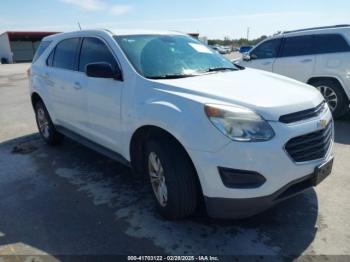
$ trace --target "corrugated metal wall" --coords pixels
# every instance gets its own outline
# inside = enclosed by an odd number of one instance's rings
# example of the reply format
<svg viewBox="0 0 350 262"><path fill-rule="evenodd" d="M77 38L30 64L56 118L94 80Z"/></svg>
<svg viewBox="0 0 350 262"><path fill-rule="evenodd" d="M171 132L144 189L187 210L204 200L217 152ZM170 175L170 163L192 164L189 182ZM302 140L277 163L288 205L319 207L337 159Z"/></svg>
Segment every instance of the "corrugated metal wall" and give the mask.
<svg viewBox="0 0 350 262"><path fill-rule="evenodd" d="M40 42L40 41L33 42L31 41L26 41L16 40L14 41L10 41L10 44L13 55L13 58L15 62L25 62L32 61L33 58L36 50Z"/></svg>

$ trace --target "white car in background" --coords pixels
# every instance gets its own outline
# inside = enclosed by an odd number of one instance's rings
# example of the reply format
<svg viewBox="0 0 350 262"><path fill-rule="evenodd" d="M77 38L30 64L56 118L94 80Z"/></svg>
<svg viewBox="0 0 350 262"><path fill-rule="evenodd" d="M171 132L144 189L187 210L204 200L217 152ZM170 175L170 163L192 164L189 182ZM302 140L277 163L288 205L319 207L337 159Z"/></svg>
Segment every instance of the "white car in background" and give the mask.
<svg viewBox="0 0 350 262"><path fill-rule="evenodd" d="M312 28L285 32L274 36L262 42L255 47L239 61L234 61L240 65L272 72L296 79L314 86L322 93L326 100L335 117L339 117L346 113L349 107L350 91L350 25L339 25L335 26Z"/></svg>
<svg viewBox="0 0 350 262"><path fill-rule="evenodd" d="M122 31L93 30L59 34L45 38L39 48L29 72L31 98L41 136L49 145L59 144L63 137L67 136L131 167L135 173L148 176L158 208L163 215L170 219L182 218L193 213L203 197L210 217L239 218L256 214L319 183L330 174L332 168L333 124L331 113L321 94L312 87L291 79L261 71L236 67L225 58L189 36L175 32L145 31Z"/></svg>

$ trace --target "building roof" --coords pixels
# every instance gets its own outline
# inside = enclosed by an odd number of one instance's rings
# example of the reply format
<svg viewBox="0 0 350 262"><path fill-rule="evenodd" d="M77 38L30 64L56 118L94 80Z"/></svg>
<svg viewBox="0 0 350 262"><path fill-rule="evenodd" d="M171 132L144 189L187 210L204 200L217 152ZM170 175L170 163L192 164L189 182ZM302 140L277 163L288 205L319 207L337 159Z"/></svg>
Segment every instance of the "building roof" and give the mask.
<svg viewBox="0 0 350 262"><path fill-rule="evenodd" d="M59 33L57 32L37 31L7 31L1 34L0 35L2 35L7 34L9 38L43 38L43 37Z"/></svg>

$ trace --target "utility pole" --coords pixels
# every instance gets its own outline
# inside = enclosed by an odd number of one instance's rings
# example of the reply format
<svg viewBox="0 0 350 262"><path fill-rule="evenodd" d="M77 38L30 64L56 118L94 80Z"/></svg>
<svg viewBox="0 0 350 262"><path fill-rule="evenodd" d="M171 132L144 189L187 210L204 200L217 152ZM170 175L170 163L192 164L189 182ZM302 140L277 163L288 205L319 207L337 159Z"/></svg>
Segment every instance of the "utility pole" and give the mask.
<svg viewBox="0 0 350 262"><path fill-rule="evenodd" d="M249 40L250 27L247 27L247 40Z"/></svg>
<svg viewBox="0 0 350 262"><path fill-rule="evenodd" d="M79 30L82 30L81 26L79 21L77 22L78 24Z"/></svg>

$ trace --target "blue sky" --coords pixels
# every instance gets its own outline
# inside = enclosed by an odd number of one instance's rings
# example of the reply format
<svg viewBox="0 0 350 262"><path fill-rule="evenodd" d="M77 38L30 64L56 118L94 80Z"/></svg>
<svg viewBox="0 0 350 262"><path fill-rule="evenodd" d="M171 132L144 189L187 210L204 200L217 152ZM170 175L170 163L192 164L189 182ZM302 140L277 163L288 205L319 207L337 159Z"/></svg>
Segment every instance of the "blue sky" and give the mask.
<svg viewBox="0 0 350 262"><path fill-rule="evenodd" d="M60 31L68 31L77 30L78 20L83 28L107 28L112 30L116 28L133 28L174 30L186 32L198 32L202 35L212 38L222 38L226 36L233 38L246 37L247 27L250 27L250 39L264 34L271 35L277 31L314 26L350 23L350 1L346 0L288 0L249 0L245 1L227 0L175 0L171 1L165 0L139 0L135 1L127 0L34 0L30 1L22 0L2 0L0 4L0 32L11 30Z"/></svg>

